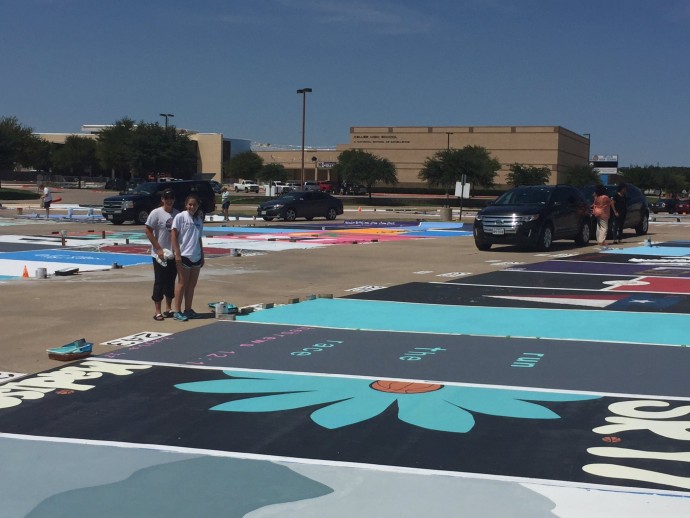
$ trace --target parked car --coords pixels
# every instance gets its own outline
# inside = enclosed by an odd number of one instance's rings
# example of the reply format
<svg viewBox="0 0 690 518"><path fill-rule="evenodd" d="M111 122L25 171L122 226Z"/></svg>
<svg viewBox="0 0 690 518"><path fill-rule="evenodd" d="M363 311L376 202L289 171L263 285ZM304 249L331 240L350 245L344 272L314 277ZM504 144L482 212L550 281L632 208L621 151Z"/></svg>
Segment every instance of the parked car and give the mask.
<svg viewBox="0 0 690 518"><path fill-rule="evenodd" d="M117 225L121 224L125 221L132 220L140 224L144 224L152 210L160 206L162 192L166 189L172 189L175 194L174 207L183 211L185 199L192 191L198 194L201 199L201 208L206 215L215 211L215 194L208 181L193 181L153 182L148 182L140 184L128 193L106 198L103 202L102 213L106 219Z"/></svg>
<svg viewBox="0 0 690 518"><path fill-rule="evenodd" d="M343 214L343 205L342 201L326 193L318 191L295 191L284 194L278 198L261 203L257 209L257 215L267 221L271 221L276 218L292 221L299 217L303 217L310 221L316 217L324 217L329 220L334 220L338 215Z"/></svg>
<svg viewBox="0 0 690 518"><path fill-rule="evenodd" d="M480 210L474 220L474 239L478 250L489 250L493 244L513 244L533 246L543 251L549 250L556 239L574 239L577 244L584 246L589 242L591 214L590 205L579 190L569 185L541 185L516 187L506 192L488 206Z"/></svg>
<svg viewBox="0 0 690 518"><path fill-rule="evenodd" d="M675 198L663 197L665 198L660 197L655 201L650 204L651 211L656 214L660 212L667 212L671 214L676 212L676 207L678 200Z"/></svg>
<svg viewBox="0 0 690 518"><path fill-rule="evenodd" d="M299 191L301 190L300 185L298 182L287 182L286 181L284 189L283 187L283 192L295 191Z"/></svg>
<svg viewBox="0 0 690 518"><path fill-rule="evenodd" d="M318 182L314 181L306 181L304 184L303 190L306 191L319 191L321 190Z"/></svg>
<svg viewBox="0 0 690 518"><path fill-rule="evenodd" d="M335 191L335 185L333 181L328 180L326 181L320 181L318 182L319 190L323 192L327 192L330 193Z"/></svg>
<svg viewBox="0 0 690 518"><path fill-rule="evenodd" d="M679 199L677 202L675 209L678 214L684 214L686 215L690 213L690 199L686 198L687 199Z"/></svg>
<svg viewBox="0 0 690 518"><path fill-rule="evenodd" d="M647 199L643 192L638 188L631 184L626 184L626 199L627 209L626 220L623 228L631 228L635 229L637 235L643 235L648 232L649 220L649 207ZM593 202L594 185L591 185L581 188L581 191L590 206ZM607 195L612 198L617 192L617 185L609 185L605 186ZM596 219L593 215L591 225L591 237L593 240L596 230ZM612 239L612 225L609 225L609 234L606 239Z"/></svg>

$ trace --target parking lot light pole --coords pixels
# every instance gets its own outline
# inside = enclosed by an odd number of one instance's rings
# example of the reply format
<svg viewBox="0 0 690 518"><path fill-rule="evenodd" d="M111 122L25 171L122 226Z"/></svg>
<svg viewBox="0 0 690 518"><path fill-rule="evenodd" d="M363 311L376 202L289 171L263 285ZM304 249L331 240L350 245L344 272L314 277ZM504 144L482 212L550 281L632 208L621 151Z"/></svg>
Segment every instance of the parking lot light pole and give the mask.
<svg viewBox="0 0 690 518"><path fill-rule="evenodd" d="M297 90L297 93L302 95L302 130L301 153L301 188L304 189L305 175L305 131L306 109L306 94L312 92L312 88L303 88Z"/></svg>
<svg viewBox="0 0 690 518"><path fill-rule="evenodd" d="M174 114L166 113L159 113L160 116L165 118L165 128L167 131L168 127L168 120L170 117L174 117Z"/></svg>

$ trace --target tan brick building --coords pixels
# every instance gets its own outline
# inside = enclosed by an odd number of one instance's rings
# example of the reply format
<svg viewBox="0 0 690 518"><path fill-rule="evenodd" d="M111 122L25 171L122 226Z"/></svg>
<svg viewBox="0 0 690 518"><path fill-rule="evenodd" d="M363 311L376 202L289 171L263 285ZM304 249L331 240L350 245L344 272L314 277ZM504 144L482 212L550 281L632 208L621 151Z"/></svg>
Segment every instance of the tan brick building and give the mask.
<svg viewBox="0 0 690 518"><path fill-rule="evenodd" d="M389 160L396 166L399 185L408 187L424 185L418 178L418 174L427 158L439 150L448 148L459 149L469 145L485 147L502 165L496 180L497 185L506 185L505 179L512 164L519 163L527 166L548 167L552 173L550 183L564 183L564 172L571 166L588 164L590 142L588 138L559 126L461 126L421 127L417 126L385 127L350 127L350 144L338 145L336 149L305 149L305 179L334 179L330 169L318 166L336 161L339 153L348 149L359 149ZM268 150L254 149L268 163L274 162L281 164L291 171L294 179L299 179L301 171L301 149L279 150Z"/></svg>

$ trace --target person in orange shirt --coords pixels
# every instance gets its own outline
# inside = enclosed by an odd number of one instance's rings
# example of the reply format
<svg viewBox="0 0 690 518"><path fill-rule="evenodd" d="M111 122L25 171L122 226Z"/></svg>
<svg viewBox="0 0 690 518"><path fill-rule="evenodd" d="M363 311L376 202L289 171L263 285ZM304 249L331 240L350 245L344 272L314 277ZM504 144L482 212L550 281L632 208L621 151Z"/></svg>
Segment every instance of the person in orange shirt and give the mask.
<svg viewBox="0 0 690 518"><path fill-rule="evenodd" d="M596 233L597 241L600 246L607 246L606 239L608 231L608 222L610 217L611 203L611 199L607 196L605 187L600 184L595 187L593 209L593 213L597 220L597 229Z"/></svg>

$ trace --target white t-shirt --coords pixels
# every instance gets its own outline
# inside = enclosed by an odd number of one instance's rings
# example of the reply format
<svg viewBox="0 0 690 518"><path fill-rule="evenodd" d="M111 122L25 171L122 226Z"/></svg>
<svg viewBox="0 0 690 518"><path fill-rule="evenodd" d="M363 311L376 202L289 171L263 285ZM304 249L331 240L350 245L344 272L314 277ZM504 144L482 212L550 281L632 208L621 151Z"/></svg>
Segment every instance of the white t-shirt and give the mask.
<svg viewBox="0 0 690 518"><path fill-rule="evenodd" d="M200 244L200 240L203 234L203 219L199 217L193 217L185 210L176 215L173 221L172 228L178 230L178 241L180 248L180 252L183 257L187 257L190 261L195 262L200 260L202 256L202 252Z"/></svg>
<svg viewBox="0 0 690 518"><path fill-rule="evenodd" d="M43 201L46 202L52 202L52 194L49 188L46 185L43 190Z"/></svg>
<svg viewBox="0 0 690 518"><path fill-rule="evenodd" d="M151 229L161 248L172 250L172 227L173 219L180 211L174 208L169 214L163 207L159 207L150 212L145 225ZM152 246L151 251L151 255L154 259L158 256Z"/></svg>

